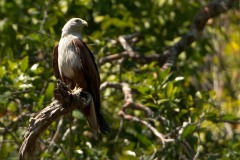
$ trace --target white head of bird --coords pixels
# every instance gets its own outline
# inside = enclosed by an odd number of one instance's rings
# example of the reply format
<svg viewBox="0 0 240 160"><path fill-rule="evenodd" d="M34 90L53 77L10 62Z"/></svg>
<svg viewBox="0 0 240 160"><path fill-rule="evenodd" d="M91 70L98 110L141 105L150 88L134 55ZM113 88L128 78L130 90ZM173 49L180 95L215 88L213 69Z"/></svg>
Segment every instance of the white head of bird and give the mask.
<svg viewBox="0 0 240 160"><path fill-rule="evenodd" d="M88 26L88 23L84 20L80 18L73 18L71 19L66 23L62 29L62 34L61 36L63 37L70 34L81 34L81 32L84 26Z"/></svg>

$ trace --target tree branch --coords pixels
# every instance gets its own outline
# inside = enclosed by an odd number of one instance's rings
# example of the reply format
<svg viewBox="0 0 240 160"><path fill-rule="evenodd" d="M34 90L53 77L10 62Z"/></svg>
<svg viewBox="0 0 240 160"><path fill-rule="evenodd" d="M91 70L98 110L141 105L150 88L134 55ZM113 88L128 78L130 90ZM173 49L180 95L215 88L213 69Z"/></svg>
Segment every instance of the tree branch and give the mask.
<svg viewBox="0 0 240 160"><path fill-rule="evenodd" d="M131 92L131 89L127 83L114 83L106 82L101 85L100 90L103 90L107 88L112 88L121 89L124 95L124 103L122 108L123 109L118 112L118 115L124 119L124 120L136 122L140 123L145 126L150 130L151 130L154 135L160 139L164 147L166 142L172 142L175 140L173 139L164 137L166 136L161 133L154 127L148 122L135 116L127 114L125 109L141 110L145 112L147 117L153 116L153 114L152 110L142 104L138 103L135 103Z"/></svg>
<svg viewBox="0 0 240 160"><path fill-rule="evenodd" d="M19 159L22 160L34 159L34 157L33 153L35 149L36 142L38 138L45 129L54 121L60 117L67 114L71 112L75 109L80 109L86 106L86 104L90 102L91 98L91 96L87 93L79 89L73 92L70 91L64 84L60 82L57 87L54 91L55 100L41 111L35 117L30 119L29 124L27 131L24 136L24 140L20 148L19 153Z"/></svg>
<svg viewBox="0 0 240 160"><path fill-rule="evenodd" d="M166 49L163 53L167 58L165 62L161 64L163 68L171 67L176 69L176 65L178 56L199 37L200 37L207 22L210 18L213 18L225 12L229 9L234 6L234 4L239 0L214 0L208 4L201 9L196 15L188 32L177 42L173 45Z"/></svg>
<svg viewBox="0 0 240 160"><path fill-rule="evenodd" d="M158 62L159 66L160 66L164 69L171 67L172 69L176 69L177 59L180 54L195 41L200 37L207 22L210 18L213 18L220 15L220 14L225 12L229 9L233 7L236 2L239 2L239 0L214 0L205 6L196 14L194 20L193 18L192 24L188 32L184 35L182 37L180 40L171 46L167 47L163 52L164 53L160 54L144 55L144 53L140 53L136 51L133 50L127 42L132 40L130 39L135 39L141 35L139 33L123 36L119 36L118 40L123 47L125 51L124 51L120 53L110 55L100 59L98 65L99 66L103 65L104 63L111 62L117 60L118 60L124 57L131 58L137 63L142 64L148 64L154 61ZM141 38L138 38L138 42L139 40Z"/></svg>

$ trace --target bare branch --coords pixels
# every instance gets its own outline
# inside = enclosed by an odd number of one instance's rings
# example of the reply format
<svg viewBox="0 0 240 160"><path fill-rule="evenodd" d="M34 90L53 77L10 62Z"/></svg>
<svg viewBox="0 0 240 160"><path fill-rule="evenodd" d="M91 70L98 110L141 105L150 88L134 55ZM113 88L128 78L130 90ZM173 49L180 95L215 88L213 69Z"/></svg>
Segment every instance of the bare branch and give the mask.
<svg viewBox="0 0 240 160"><path fill-rule="evenodd" d="M225 12L233 6L238 0L214 0L207 5L202 8L196 15L191 26L189 31L177 42L173 45L166 49L162 54L168 57L164 63L163 66L163 68L171 67L176 68L177 58L182 51L183 51L195 41L201 35L204 28L207 22L210 18L213 18Z"/></svg>
<svg viewBox="0 0 240 160"><path fill-rule="evenodd" d="M118 83L104 82L102 85L101 83L100 90L105 90L103 89L110 88L121 89L123 93L124 97L124 104L122 109L125 113L126 109L128 109L140 110L144 111L147 117L151 117L153 114L153 113L148 107L144 105L139 103L135 103L133 99L133 97L131 89L127 83Z"/></svg>
<svg viewBox="0 0 240 160"><path fill-rule="evenodd" d="M64 84L60 83L57 87L54 92L55 98L58 100L55 100L41 111L35 117L30 119L28 129L24 136L24 140L20 148L19 153L19 159L22 160L34 159L34 157L33 153L35 149L35 145L38 138L45 129L54 121L60 117L67 114L71 112L75 109L79 109L83 108L86 104L88 102L91 100L91 95L90 97L88 93L82 91L79 89L73 92L70 92L70 91Z"/></svg>
<svg viewBox="0 0 240 160"><path fill-rule="evenodd" d="M130 45L127 40L128 40L134 44L140 40L141 39L133 40L129 39L131 38L135 39L132 35L119 36L118 40L125 51L119 53L113 54L111 54L107 56L100 59L99 58L98 66L102 66L104 64L108 62L111 62L122 59L123 58L131 58L136 62L140 64L147 64L153 62L158 61L159 64L161 64L165 61L166 61L167 56L165 55L154 54L150 55L147 56L143 54L133 50L131 46Z"/></svg>
<svg viewBox="0 0 240 160"><path fill-rule="evenodd" d="M123 36L119 36L118 40L124 49L126 51L124 51L120 53L110 55L100 59L98 65L99 66L103 65L105 63L114 61L120 59L124 57L131 58L137 63L142 64L147 64L153 62L158 62L159 66L162 66L163 69L170 67L173 69L176 69L177 59L180 54L195 41L200 37L208 20L215 17L220 15L220 14L225 12L234 6L235 3L239 2L239 0L214 0L202 8L196 15L188 32L184 35L182 37L180 40L171 46L167 47L163 52L164 53L160 54L144 55L144 53L140 53L133 50L133 48L127 43L133 39L134 39L134 36L139 36L139 33ZM139 38L138 41L140 40Z"/></svg>
<svg viewBox="0 0 240 160"><path fill-rule="evenodd" d="M125 114L125 112L121 111L119 111L119 116L120 116L124 119L126 120L138 122L144 125L149 129L151 130L153 134L161 140L163 147L165 147L166 142L172 142L175 140L170 138L168 139L166 139L165 136L161 133L149 123L146 121L138 118L138 117L130 115Z"/></svg>
<svg viewBox="0 0 240 160"><path fill-rule="evenodd" d="M104 57L100 59L99 60L98 64L96 65L100 66L108 62L112 62L113 61L118 60L124 57L128 57L128 52L122 52L120 53L114 54Z"/></svg>
<svg viewBox="0 0 240 160"><path fill-rule="evenodd" d="M132 47L131 47L123 36L119 36L119 38L118 39L124 49L129 52L129 56L131 57L135 55L134 54Z"/></svg>
<svg viewBox="0 0 240 160"><path fill-rule="evenodd" d="M119 111L118 114L121 117L125 120L132 121L140 123L144 125L149 129L151 130L154 135L160 139L164 147L166 142L172 142L175 140L170 138L166 139L164 135L161 133L154 127L149 123L146 121L139 118L138 117L127 114L126 113L126 109L141 110L146 112L147 116L152 116L153 114L153 112L147 107L142 104L138 104L134 102L133 96L131 90L131 89L127 83L114 83L106 82L102 84L100 88L101 90L105 89L109 87L111 88L122 89L122 91L124 95L124 102L122 110Z"/></svg>

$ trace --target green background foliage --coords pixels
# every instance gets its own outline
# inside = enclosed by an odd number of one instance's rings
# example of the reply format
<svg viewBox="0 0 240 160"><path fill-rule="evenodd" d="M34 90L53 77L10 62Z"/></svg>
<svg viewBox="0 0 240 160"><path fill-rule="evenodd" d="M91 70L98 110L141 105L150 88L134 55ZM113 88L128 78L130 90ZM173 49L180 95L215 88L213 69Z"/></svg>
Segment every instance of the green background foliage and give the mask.
<svg viewBox="0 0 240 160"><path fill-rule="evenodd" d="M218 17L209 20L202 36L181 54L178 60L178 70L172 73L168 70L162 71L156 62L141 65L129 58L122 63L106 63L99 68L102 82L123 82L128 83L133 91L134 100L150 108L154 114L148 119L143 112L131 109L128 113L145 120L168 138L175 139L163 146L160 140L145 126L136 122L122 120L118 114L124 103L122 92L118 90L108 88L101 93L102 105L102 111L112 128L112 133L108 135L94 135L80 111L73 111L72 116L66 116L55 122L44 132L37 144L36 154L39 159L98 159L143 159L191 159L198 154L199 159L237 159L240 155L240 128L239 124L240 90L240 30L240 15L239 4L232 9ZM30 118L50 103L53 99L53 93L56 83L51 66L52 52L54 46L60 38L62 26L72 17L81 17L87 21L89 27L85 29L83 34L84 40L95 55L97 61L103 57L124 51L117 41L118 36L139 32L145 37L132 48L142 54L149 55L154 53L161 54L165 48L171 45L187 32L195 15L208 1L182 0L178 1L168 0L131 1L121 0L34 0L0 0L0 126L0 159L16 159ZM72 133L68 132L70 123L73 128Z"/></svg>

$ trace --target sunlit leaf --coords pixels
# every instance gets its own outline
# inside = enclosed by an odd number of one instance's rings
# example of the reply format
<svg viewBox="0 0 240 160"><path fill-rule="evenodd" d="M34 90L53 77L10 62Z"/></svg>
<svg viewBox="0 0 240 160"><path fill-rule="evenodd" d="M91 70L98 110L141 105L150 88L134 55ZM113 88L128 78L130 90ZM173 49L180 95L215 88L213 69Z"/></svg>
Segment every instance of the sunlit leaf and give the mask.
<svg viewBox="0 0 240 160"><path fill-rule="evenodd" d="M7 109L8 107L9 111L14 112L17 110L17 103L12 101L8 104Z"/></svg>
<svg viewBox="0 0 240 160"><path fill-rule="evenodd" d="M53 97L53 92L55 85L54 83L49 83L45 93L46 98L50 98L49 99Z"/></svg>
<svg viewBox="0 0 240 160"><path fill-rule="evenodd" d="M21 70L24 72L28 69L28 56L26 56L19 62Z"/></svg>
<svg viewBox="0 0 240 160"><path fill-rule="evenodd" d="M182 134L181 135L182 140L183 139L193 134L194 130L195 131L197 127L196 125L189 125L185 127Z"/></svg>
<svg viewBox="0 0 240 160"><path fill-rule="evenodd" d="M77 118L78 119L83 119L83 114L78 110L74 110L72 113L73 117Z"/></svg>
<svg viewBox="0 0 240 160"><path fill-rule="evenodd" d="M166 90L167 98L168 96L171 100L171 98L173 95L172 96L173 91L173 87L174 87L172 83L169 83L167 86Z"/></svg>
<svg viewBox="0 0 240 160"><path fill-rule="evenodd" d="M119 157L119 160L138 160L138 158L134 156L128 155L123 155Z"/></svg>
<svg viewBox="0 0 240 160"><path fill-rule="evenodd" d="M0 69L0 78L1 78L5 75L6 71L6 70L5 66L1 66Z"/></svg>

